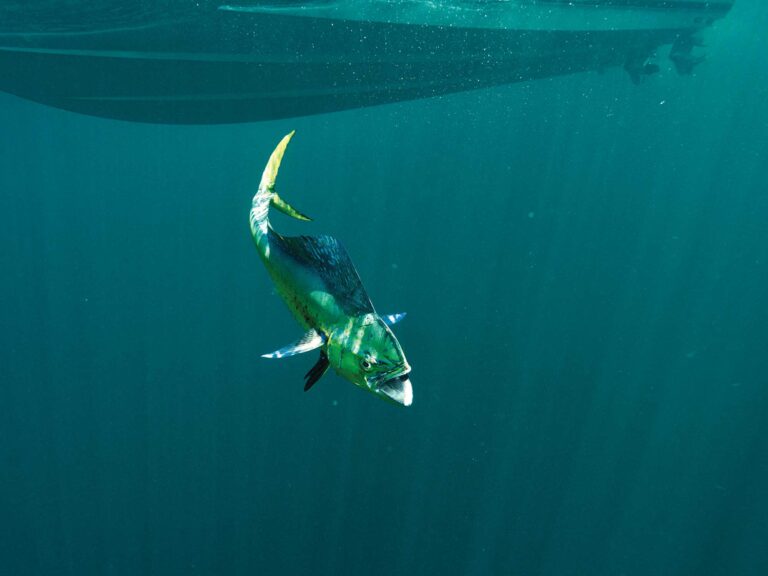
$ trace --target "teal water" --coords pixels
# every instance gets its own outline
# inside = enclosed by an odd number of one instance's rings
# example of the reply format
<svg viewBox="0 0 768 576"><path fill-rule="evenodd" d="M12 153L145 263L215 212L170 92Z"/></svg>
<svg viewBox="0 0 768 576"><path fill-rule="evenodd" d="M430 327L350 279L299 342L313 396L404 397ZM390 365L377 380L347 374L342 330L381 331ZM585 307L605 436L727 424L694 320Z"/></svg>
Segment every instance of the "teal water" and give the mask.
<svg viewBox="0 0 768 576"><path fill-rule="evenodd" d="M88 118L0 95L0 260L4 277L0 287L0 574L285 574L754 575L768 571L768 307L768 46L764 37L768 9L756 1L738 1L730 15L707 33L709 59L690 78L680 78L668 70L635 87L621 70L579 75L435 99L284 121L222 127L151 126ZM396 331L413 367L414 406L399 410L329 374L305 395L301 380L315 356L269 361L258 357L298 337L298 326L276 296L249 237L246 213L266 157L283 134L296 128L280 177L280 194L316 220L309 225L274 217L278 232L335 235L345 243L378 310L410 314Z"/></svg>

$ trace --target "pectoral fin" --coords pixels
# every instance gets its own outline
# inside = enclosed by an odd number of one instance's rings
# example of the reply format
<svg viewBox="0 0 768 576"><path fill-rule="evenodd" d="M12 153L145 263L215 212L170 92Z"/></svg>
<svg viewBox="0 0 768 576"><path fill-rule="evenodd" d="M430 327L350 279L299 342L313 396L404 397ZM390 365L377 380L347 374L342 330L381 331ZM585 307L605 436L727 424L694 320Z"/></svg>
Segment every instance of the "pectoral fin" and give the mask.
<svg viewBox="0 0 768 576"><path fill-rule="evenodd" d="M311 329L299 340L272 353L261 355L265 358L283 358L311 351L321 347L325 342L325 337L314 329Z"/></svg>
<svg viewBox="0 0 768 576"><path fill-rule="evenodd" d="M407 313L397 313L395 314L389 314L381 316L382 320L389 326L391 326L399 322L405 318Z"/></svg>
<svg viewBox="0 0 768 576"><path fill-rule="evenodd" d="M305 381L304 392L308 391L325 373L328 369L329 365L329 360L325 353L321 351L320 357L316 363L308 372L305 376L306 383Z"/></svg>

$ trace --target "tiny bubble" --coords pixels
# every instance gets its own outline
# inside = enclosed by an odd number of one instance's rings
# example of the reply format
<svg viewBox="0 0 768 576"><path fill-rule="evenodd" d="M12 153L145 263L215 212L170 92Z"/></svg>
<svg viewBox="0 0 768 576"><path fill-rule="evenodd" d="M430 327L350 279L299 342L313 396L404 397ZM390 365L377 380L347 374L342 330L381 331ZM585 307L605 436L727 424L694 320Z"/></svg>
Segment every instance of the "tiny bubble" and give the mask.
<svg viewBox="0 0 768 576"><path fill-rule="evenodd" d="M535 212L531 211L527 215L529 219L533 219L535 216Z"/></svg>

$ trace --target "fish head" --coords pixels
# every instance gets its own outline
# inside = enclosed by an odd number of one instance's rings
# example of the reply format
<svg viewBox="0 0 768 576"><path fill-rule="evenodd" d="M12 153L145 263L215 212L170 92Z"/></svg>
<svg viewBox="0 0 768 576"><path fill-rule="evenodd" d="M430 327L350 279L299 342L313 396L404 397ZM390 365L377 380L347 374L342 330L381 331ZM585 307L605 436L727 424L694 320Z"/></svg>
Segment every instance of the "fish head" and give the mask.
<svg viewBox="0 0 768 576"><path fill-rule="evenodd" d="M412 386L409 378L410 366L396 337L384 320L374 313L370 313L352 318L344 325L332 331L329 336L326 349L329 362L339 375L356 385L375 394L385 400L403 406L410 406L413 398Z"/></svg>

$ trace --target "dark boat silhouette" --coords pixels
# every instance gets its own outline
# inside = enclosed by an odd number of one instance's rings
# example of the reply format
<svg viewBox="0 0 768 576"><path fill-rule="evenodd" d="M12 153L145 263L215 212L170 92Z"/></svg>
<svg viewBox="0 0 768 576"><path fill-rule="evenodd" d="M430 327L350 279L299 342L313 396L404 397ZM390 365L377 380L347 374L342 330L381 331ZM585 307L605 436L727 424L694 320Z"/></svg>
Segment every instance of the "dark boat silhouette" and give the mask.
<svg viewBox="0 0 768 576"><path fill-rule="evenodd" d="M200 124L252 121L312 114L425 97L545 77L622 66L636 82L659 68L649 61L661 46L671 46L669 54L681 74L690 72L702 58L696 55L699 31L727 13L734 0L450 0L359 0L292 2L243 1L233 5L207 1L88 2L33 0L26 2L0 2L0 90L55 107L91 115L143 122Z"/></svg>

